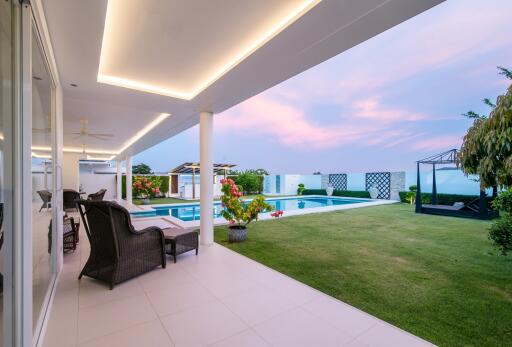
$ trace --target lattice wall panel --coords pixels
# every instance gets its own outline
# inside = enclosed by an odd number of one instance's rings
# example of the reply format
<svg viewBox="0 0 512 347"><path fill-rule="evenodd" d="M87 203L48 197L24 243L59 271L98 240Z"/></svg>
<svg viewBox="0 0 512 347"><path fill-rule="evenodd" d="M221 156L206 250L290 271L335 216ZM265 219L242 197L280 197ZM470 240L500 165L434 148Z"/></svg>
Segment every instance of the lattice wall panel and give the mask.
<svg viewBox="0 0 512 347"><path fill-rule="evenodd" d="M341 190L346 191L347 189L347 174L329 174L329 182L335 190Z"/></svg>
<svg viewBox="0 0 512 347"><path fill-rule="evenodd" d="M366 173L366 190L368 191L372 186L376 185L379 191L378 198L381 199L390 199L391 172L377 172L375 173Z"/></svg>

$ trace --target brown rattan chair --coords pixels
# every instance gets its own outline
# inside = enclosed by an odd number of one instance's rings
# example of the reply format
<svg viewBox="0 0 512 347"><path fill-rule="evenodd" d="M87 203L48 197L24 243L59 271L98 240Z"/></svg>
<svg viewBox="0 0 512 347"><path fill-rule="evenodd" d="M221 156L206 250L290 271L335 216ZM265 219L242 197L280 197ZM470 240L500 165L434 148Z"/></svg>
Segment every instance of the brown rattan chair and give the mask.
<svg viewBox="0 0 512 347"><path fill-rule="evenodd" d="M65 253L71 251L75 251L79 240L79 223L75 223L74 218L66 216L64 216L63 225L63 252ZM51 253L52 243L52 219L49 224L48 233L48 253Z"/></svg>
<svg viewBox="0 0 512 347"><path fill-rule="evenodd" d="M139 231L135 230L130 221L130 216L127 210L114 202L104 201L82 200L77 203L90 244L90 256L79 276L79 280L83 275L110 283L110 290L117 284L149 271L160 265L165 269L166 263L164 235L159 227L149 227Z"/></svg>
<svg viewBox="0 0 512 347"><path fill-rule="evenodd" d="M89 200L102 201L107 190L105 189L100 189L98 192L91 194L88 195L87 199Z"/></svg>
<svg viewBox="0 0 512 347"><path fill-rule="evenodd" d="M76 200L80 200L80 196L79 192L76 191L71 189L64 189L63 192L63 208L65 212L77 212L78 210Z"/></svg>
<svg viewBox="0 0 512 347"><path fill-rule="evenodd" d="M46 190L37 191L38 194L43 202L43 203L39 211L40 213L42 209L45 208L47 209L51 207L51 204L52 194L50 191Z"/></svg>

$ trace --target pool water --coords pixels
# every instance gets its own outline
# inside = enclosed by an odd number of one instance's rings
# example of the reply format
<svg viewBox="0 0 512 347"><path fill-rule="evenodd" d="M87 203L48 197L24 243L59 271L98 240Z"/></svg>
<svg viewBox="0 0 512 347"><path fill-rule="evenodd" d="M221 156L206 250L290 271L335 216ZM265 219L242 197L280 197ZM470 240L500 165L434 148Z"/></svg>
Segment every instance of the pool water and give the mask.
<svg viewBox="0 0 512 347"><path fill-rule="evenodd" d="M267 198L266 202L272 206L277 210L287 211L311 208L324 207L351 204L366 202L371 201L366 199L350 199L339 197L307 197L303 198L295 197L283 198L277 199ZM194 221L200 219L200 210L199 203L195 204L179 205L152 206L155 211L143 211L131 212L132 216L136 218L159 216L171 216L179 219L183 221ZM221 216L222 207L219 201L214 204L214 218L219 218Z"/></svg>

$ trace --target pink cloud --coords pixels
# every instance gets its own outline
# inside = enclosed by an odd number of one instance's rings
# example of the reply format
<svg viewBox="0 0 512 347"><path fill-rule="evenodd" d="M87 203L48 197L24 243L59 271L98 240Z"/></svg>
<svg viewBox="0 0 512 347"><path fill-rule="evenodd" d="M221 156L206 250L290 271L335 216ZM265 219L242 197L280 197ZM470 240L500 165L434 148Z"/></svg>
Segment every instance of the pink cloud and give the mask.
<svg viewBox="0 0 512 347"><path fill-rule="evenodd" d="M397 108L387 108L382 106L377 98L370 98L368 99L358 100L353 102L352 106L354 110L354 115L358 117L387 122L390 121L416 121L424 119L424 115L406 110Z"/></svg>
<svg viewBox="0 0 512 347"><path fill-rule="evenodd" d="M279 102L263 96L257 96L247 101L235 108L229 111L224 113L217 123L216 129L222 132L246 132L255 135L255 134L271 136L282 144L290 146L297 146L312 147L318 149L331 147L335 144L338 145L342 142L346 142L358 138L359 134L346 129L340 129L337 125L336 129L318 125L305 118L304 112L300 109L282 102Z"/></svg>
<svg viewBox="0 0 512 347"><path fill-rule="evenodd" d="M411 148L417 150L430 150L428 149L437 150L441 150L446 149L446 150L454 148L459 148L462 143L462 136L458 135L450 135L448 136L440 136L435 138L429 139L425 139L411 144Z"/></svg>
<svg viewBox="0 0 512 347"><path fill-rule="evenodd" d="M418 135L404 128L396 128L390 127L390 121L415 119L407 111L399 109L389 109L383 110L377 101L370 101L357 105L354 110L347 111L348 117L340 117L338 122L326 124L314 121L314 116L309 119L301 108L282 99L278 101L268 96L259 95L222 114L216 123L216 130L225 133L245 133L251 136L259 136L265 139L271 139L290 147L305 149L324 149L356 144L360 146L366 146L381 145L390 148ZM369 123L368 118L373 118Z"/></svg>

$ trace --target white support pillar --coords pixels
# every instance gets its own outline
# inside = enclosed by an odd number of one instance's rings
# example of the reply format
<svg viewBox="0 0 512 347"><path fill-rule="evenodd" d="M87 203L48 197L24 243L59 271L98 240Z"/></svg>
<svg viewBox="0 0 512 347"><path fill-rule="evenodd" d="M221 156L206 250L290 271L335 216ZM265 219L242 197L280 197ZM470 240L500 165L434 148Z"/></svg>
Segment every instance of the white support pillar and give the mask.
<svg viewBox="0 0 512 347"><path fill-rule="evenodd" d="M117 162L117 181L116 194L116 198L117 200L121 200L122 198L122 161L118 159Z"/></svg>
<svg viewBox="0 0 512 347"><path fill-rule="evenodd" d="M132 202L132 157L127 155L125 165L126 163L126 199L127 203L131 204Z"/></svg>
<svg viewBox="0 0 512 347"><path fill-rule="evenodd" d="M213 244L213 183L213 113L209 112L201 112L200 115L200 240L202 245L209 245Z"/></svg>

